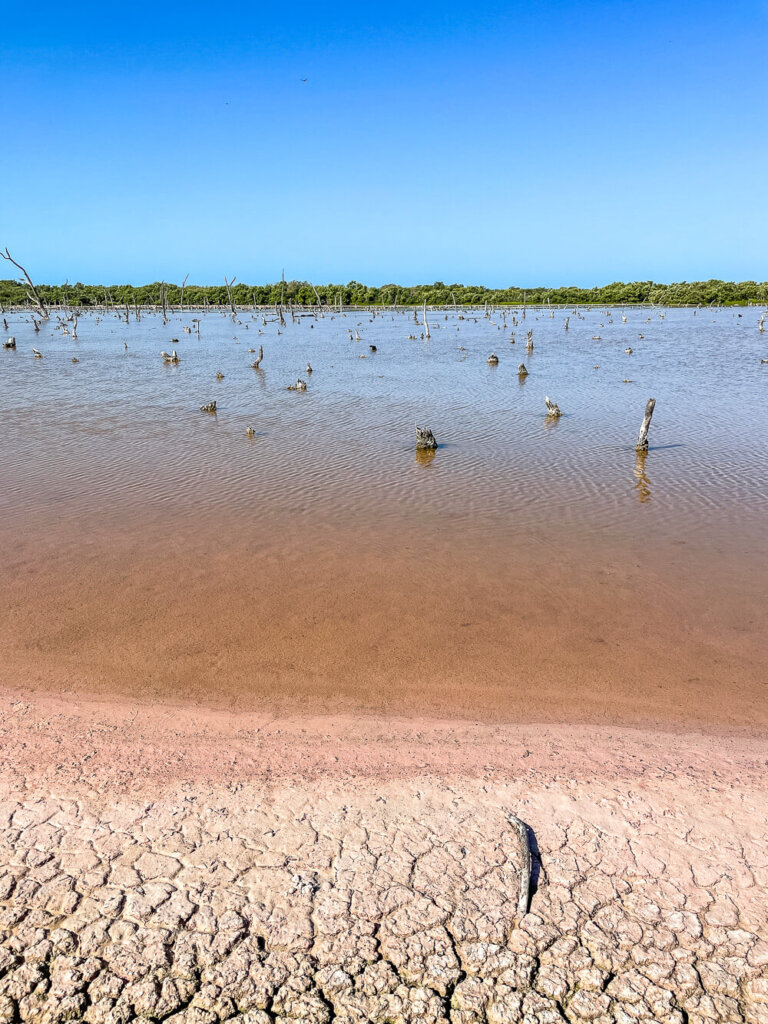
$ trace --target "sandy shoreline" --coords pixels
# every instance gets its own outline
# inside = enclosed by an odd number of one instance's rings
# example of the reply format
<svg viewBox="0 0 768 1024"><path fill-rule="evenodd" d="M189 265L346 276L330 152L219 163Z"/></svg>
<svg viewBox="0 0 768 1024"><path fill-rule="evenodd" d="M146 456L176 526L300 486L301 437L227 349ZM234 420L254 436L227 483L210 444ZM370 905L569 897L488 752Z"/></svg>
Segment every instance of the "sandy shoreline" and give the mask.
<svg viewBox="0 0 768 1024"><path fill-rule="evenodd" d="M497 1024L502 1021L766 1021L768 1013L768 805L765 782L768 741L757 735L652 732L618 726L516 725L375 716L284 716L6 692L2 699L0 816L3 834L2 948L13 955L0 986L4 1020L55 1020L63 999L70 1017L105 1024L142 1017L209 1024L243 1015L252 1024L274 1021L422 1021ZM526 823L533 862L530 907L523 917L516 910L522 867L510 814Z"/></svg>

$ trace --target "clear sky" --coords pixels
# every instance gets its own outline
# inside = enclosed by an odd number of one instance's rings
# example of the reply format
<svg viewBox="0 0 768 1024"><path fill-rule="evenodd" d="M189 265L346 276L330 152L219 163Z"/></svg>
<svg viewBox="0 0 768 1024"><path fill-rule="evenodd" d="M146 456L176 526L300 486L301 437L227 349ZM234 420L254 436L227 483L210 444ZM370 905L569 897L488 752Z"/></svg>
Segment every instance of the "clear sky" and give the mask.
<svg viewBox="0 0 768 1024"><path fill-rule="evenodd" d="M765 0L612 2L402 3L273 4L166 2L5 4L0 18L0 239L40 282L132 283L159 280L221 283L225 274L250 283L287 278L371 283L598 284L616 280L768 279L768 4Z"/></svg>

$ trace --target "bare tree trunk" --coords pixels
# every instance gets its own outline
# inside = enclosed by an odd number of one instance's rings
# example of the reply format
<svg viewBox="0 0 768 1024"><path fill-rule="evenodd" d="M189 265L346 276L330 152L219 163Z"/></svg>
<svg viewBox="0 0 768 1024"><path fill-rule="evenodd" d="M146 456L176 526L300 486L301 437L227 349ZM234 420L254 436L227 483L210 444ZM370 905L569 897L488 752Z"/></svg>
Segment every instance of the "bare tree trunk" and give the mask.
<svg viewBox="0 0 768 1024"><path fill-rule="evenodd" d="M184 306L184 294L185 286L189 276L187 273L181 285L180 292L180 312L183 312Z"/></svg>
<svg viewBox="0 0 768 1024"><path fill-rule="evenodd" d="M648 434L651 421L655 406L655 398L650 398L647 403L643 420L638 437L636 448L637 451L647 451L649 446L648 443Z"/></svg>
<svg viewBox="0 0 768 1024"><path fill-rule="evenodd" d="M45 304L42 300L30 276L24 267L12 258L7 247L4 252L0 250L0 255L4 259L10 262L21 271L26 283L25 290L29 301L34 304L42 318L47 320L50 315L48 310Z"/></svg>
<svg viewBox="0 0 768 1024"><path fill-rule="evenodd" d="M229 304L233 317L236 316L236 309L233 300L232 285L235 283L236 277L233 277L231 281L227 281L226 275L225 278L225 284L227 291Z"/></svg>
<svg viewBox="0 0 768 1024"><path fill-rule="evenodd" d="M426 307L426 298L423 304L423 315L425 331L425 336L428 340L431 337L427 318Z"/></svg>

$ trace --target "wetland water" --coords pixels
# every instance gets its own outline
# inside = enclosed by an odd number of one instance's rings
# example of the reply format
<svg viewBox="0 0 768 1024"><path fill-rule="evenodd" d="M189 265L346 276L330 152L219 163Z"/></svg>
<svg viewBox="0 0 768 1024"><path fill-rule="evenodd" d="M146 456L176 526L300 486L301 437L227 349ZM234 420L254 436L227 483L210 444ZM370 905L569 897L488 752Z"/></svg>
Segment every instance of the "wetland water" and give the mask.
<svg viewBox="0 0 768 1024"><path fill-rule="evenodd" d="M47 690L306 711L348 709L500 719L601 721L712 728L765 726L768 469L768 335L757 332L758 310L657 310L612 310L518 312L484 318L481 311L430 311L431 340L409 312L329 314L279 326L245 309L234 319L223 313L145 314L139 322L96 313L79 317L76 339L62 333L55 316L36 333L25 315L7 315L18 350L0 352L0 597L3 682ZM657 398L647 457L633 449L647 399ZM441 445L435 455L415 453L414 425L431 426ZM564 415L554 423L545 417L544 394L558 403ZM309 383L305 394L285 390L299 375ZM176 347L181 362L165 365L159 353ZM249 366L260 343L265 355L259 371ZM203 415L198 407L214 398L219 412ZM201 316L200 338L183 331Z"/></svg>

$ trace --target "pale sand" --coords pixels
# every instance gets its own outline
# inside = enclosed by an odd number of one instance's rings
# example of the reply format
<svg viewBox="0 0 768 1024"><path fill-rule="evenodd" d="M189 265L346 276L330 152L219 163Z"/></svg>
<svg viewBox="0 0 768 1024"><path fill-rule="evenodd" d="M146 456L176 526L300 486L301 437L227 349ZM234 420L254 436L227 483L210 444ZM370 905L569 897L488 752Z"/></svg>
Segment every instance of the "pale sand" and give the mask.
<svg viewBox="0 0 768 1024"><path fill-rule="evenodd" d="M88 702L71 697L36 697L4 691L0 813L5 871L0 877L0 1021L85 1019L112 1024L137 1017L208 1024L242 1015L252 1024L274 1021L413 1022L683 1021L768 1021L768 798L765 783L768 742L760 737L649 731L617 727L495 724L378 716L284 717L132 702ZM509 814L528 824L534 881L528 914L518 910L525 855Z"/></svg>

